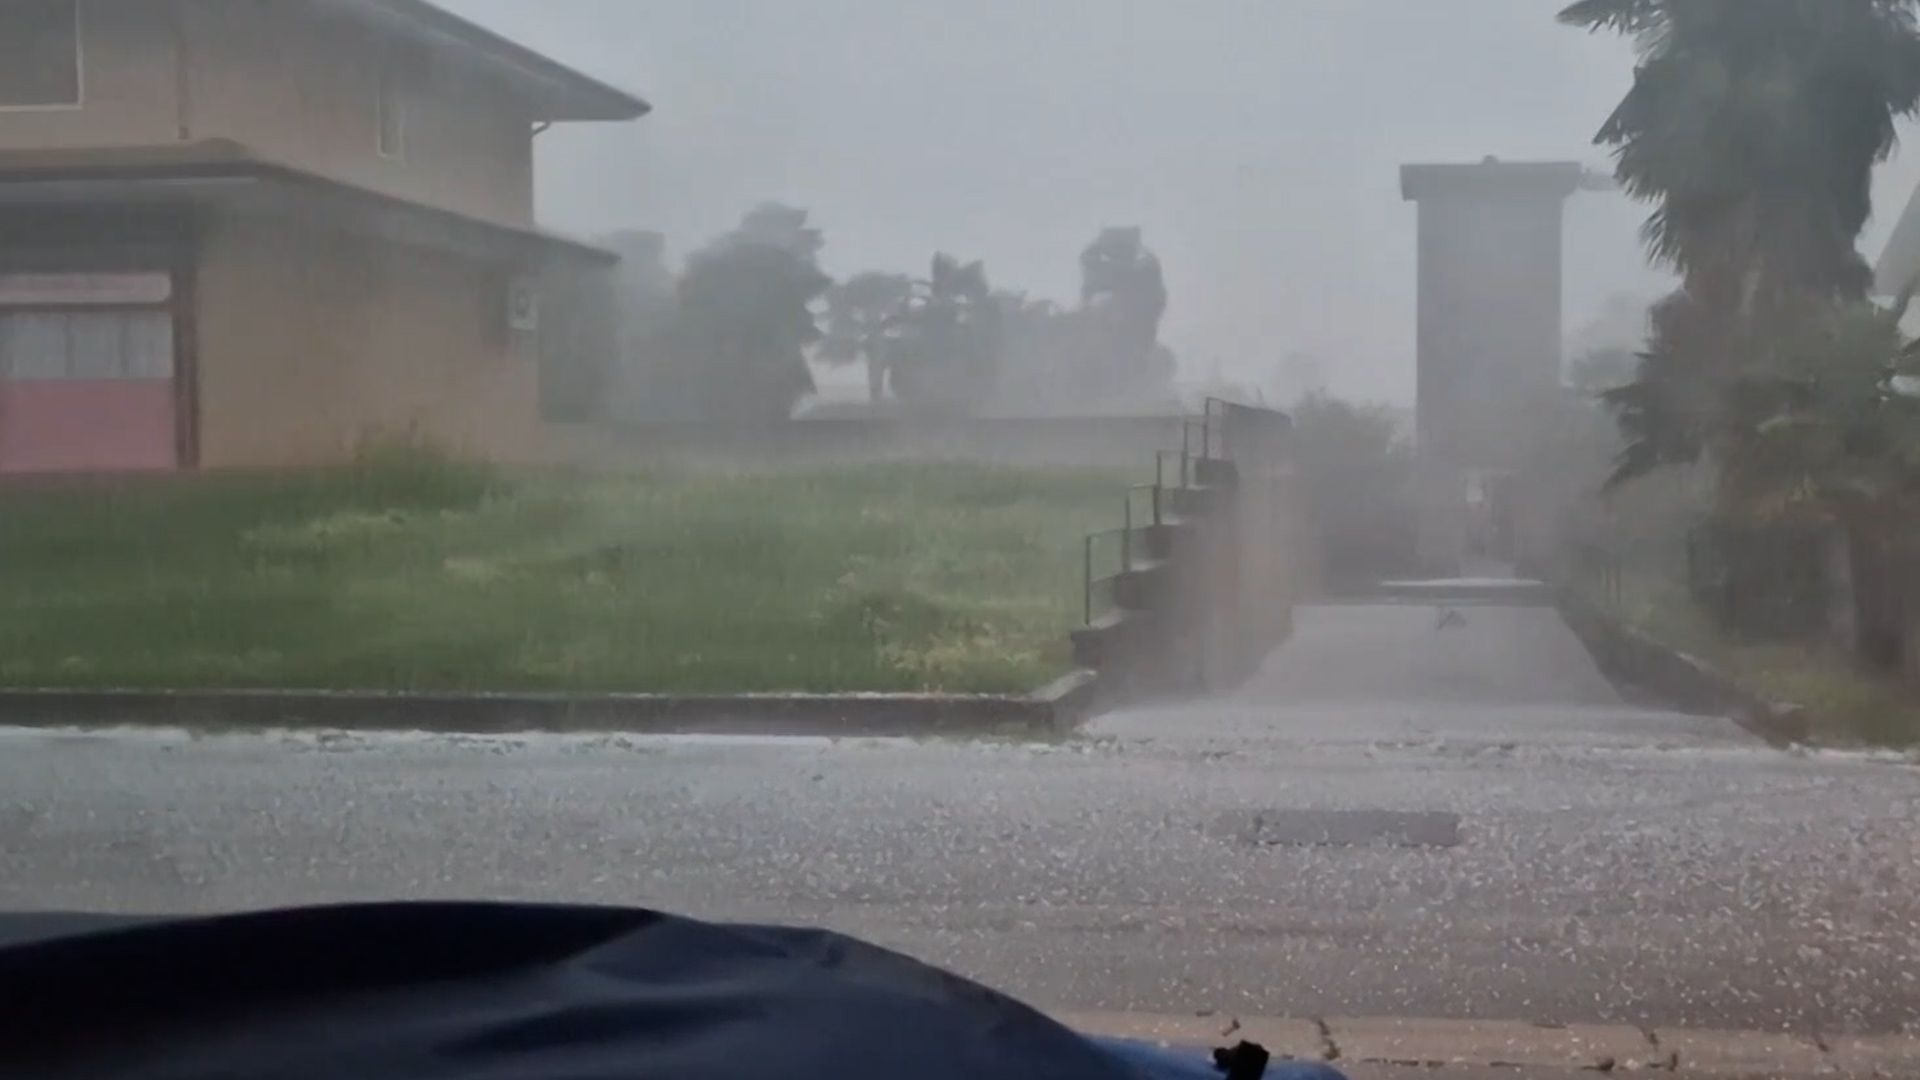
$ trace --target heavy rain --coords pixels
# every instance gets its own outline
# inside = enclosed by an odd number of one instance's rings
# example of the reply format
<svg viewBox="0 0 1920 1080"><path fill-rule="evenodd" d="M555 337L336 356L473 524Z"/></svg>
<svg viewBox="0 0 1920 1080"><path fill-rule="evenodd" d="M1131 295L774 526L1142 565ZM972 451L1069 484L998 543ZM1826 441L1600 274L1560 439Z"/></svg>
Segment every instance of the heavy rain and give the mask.
<svg viewBox="0 0 1920 1080"><path fill-rule="evenodd" d="M1713 1076L1920 1076L1920 324L1909 311L1920 258L1920 0L1230 0L1091 3L619 0L9 0L0 6L0 1074L59 1063L89 1076L214 1075L248 1014L114 996L98 1023L27 1007L44 959L140 933L352 911L657 911L718 924L813 927L903 953L1034 1007L1034 1022L1116 1069L1195 1068L1238 1077L1565 1077L1586 1070ZM398 1056L407 1039L302 1011L402 1000L275 989L309 1076L362 1052L314 1032L356 1032ZM663 1056L597 1060L593 1075L789 1075ZM618 1030L645 1045L661 1014L638 1009ZM90 1058L112 1029L155 1040ZM790 1075L860 1075L795 1055ZM407 994L465 975L422 968ZM924 1052L956 1069L978 1048Z"/></svg>

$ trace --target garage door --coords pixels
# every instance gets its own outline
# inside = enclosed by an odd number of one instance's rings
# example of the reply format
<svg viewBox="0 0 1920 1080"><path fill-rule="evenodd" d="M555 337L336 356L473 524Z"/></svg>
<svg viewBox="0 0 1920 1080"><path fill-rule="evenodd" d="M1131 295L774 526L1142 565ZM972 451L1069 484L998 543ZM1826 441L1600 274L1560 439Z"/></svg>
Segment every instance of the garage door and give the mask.
<svg viewBox="0 0 1920 1080"><path fill-rule="evenodd" d="M170 281L165 275L0 275L0 474L167 470L178 466L174 322L169 304Z"/></svg>

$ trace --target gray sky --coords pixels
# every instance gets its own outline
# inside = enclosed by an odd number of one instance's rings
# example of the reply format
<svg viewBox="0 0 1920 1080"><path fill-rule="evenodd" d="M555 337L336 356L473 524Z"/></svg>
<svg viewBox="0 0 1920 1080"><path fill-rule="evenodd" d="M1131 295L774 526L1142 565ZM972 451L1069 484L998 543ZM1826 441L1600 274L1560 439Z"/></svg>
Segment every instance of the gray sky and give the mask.
<svg viewBox="0 0 1920 1080"><path fill-rule="evenodd" d="M1397 168L1404 161L1552 158L1607 164L1589 139L1632 78L1628 46L1556 25L1553 0L442 0L449 7L651 100L657 112L635 125L579 125L542 136L541 209L549 225L586 234L627 226L660 228L677 256L729 227L749 204L771 197L809 208L826 234L828 270L922 269L935 249L984 260L995 283L1067 300L1077 291L1077 252L1102 225L1139 224L1165 263L1173 300L1164 337L1181 353L1186 375L1264 380L1280 357L1297 350L1318 356L1340 394L1403 401L1412 397L1414 209L1399 199ZM1635 230L1645 211L1616 196L1581 195L1568 207L1567 333L1577 334L1611 293L1658 294L1663 280L1645 269ZM1920 152L1882 170L1877 217L1863 246L1874 254L1920 173Z"/></svg>

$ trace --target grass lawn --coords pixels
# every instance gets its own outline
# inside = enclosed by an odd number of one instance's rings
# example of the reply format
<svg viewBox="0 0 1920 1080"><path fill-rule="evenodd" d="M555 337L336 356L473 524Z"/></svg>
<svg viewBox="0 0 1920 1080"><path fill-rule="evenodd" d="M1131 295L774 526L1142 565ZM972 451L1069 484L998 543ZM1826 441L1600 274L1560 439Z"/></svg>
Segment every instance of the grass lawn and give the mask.
<svg viewBox="0 0 1920 1080"><path fill-rule="evenodd" d="M1696 656L1769 699L1804 706L1817 734L1831 742L1900 746L1920 744L1920 706L1910 690L1859 669L1850 658L1834 651L1800 643L1745 643L1726 639L1678 582L1651 575L1629 575L1623 578L1619 611L1626 620L1663 643Z"/></svg>
<svg viewBox="0 0 1920 1080"><path fill-rule="evenodd" d="M94 489L7 492L0 504L0 686L164 688L263 687L423 690L604 690L701 693L760 691L1027 691L1069 667L1068 633L1081 617L1080 539L1116 522L1124 481L1112 472L889 464L741 477L677 471L635 475L507 474L397 453L340 472L173 480Z"/></svg>

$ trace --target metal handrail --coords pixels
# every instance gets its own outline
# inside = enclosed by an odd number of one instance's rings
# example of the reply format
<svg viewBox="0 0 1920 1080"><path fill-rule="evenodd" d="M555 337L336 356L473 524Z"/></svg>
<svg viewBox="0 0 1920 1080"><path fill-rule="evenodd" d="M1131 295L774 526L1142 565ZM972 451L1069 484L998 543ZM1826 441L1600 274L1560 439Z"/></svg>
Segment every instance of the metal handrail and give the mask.
<svg viewBox="0 0 1920 1080"><path fill-rule="evenodd" d="M1089 534L1084 538L1083 559L1083 626L1093 626L1093 608L1094 604L1092 566L1095 535Z"/></svg>
<svg viewBox="0 0 1920 1080"><path fill-rule="evenodd" d="M1227 454L1228 417L1235 408L1285 417L1276 410L1243 405L1210 395L1204 401L1201 415L1181 417L1181 445L1178 451L1162 450L1155 453L1154 482L1130 485L1127 489L1121 528L1089 533L1083 541L1083 613L1086 625L1094 623L1095 587L1101 581L1115 580L1134 569L1134 536L1138 530L1133 497L1142 490L1151 492L1151 522L1154 527L1167 524L1166 490L1189 490L1198 484L1196 461L1208 461ZM1097 545L1102 539L1119 536L1119 570L1110 578L1096 577L1094 570ZM1168 462L1178 458L1178 477L1169 485ZM1198 448L1194 443L1198 428Z"/></svg>
<svg viewBox="0 0 1920 1080"><path fill-rule="evenodd" d="M1203 402L1202 427L1203 438L1202 457L1209 459L1214 459L1213 436L1216 407L1221 420L1222 440L1224 444L1224 428L1226 408L1230 403L1224 399L1216 397L1208 397Z"/></svg>
<svg viewBox="0 0 1920 1080"><path fill-rule="evenodd" d="M1094 622L1095 586L1100 581L1111 580L1119 574L1099 578L1094 572L1097 541L1118 535L1122 536L1131 530L1111 529L1088 534L1084 539L1083 556L1083 613L1085 625L1091 626ZM1129 540L1122 539L1122 570L1128 567L1130 561Z"/></svg>
<svg viewBox="0 0 1920 1080"><path fill-rule="evenodd" d="M1141 483L1130 486L1128 490L1128 509L1127 526L1132 528L1132 514L1133 496L1143 491L1149 493L1149 504L1151 511L1151 525L1156 526L1164 524L1162 485L1157 480L1152 483Z"/></svg>
<svg viewBox="0 0 1920 1080"><path fill-rule="evenodd" d="M1182 478L1192 475L1192 463L1197 459L1203 459L1209 456L1208 452L1211 442L1207 419L1203 417L1185 417L1182 426ZM1197 456L1193 444L1192 433L1196 425L1200 431L1200 447Z"/></svg>
<svg viewBox="0 0 1920 1080"><path fill-rule="evenodd" d="M1164 490L1170 486L1184 488L1192 486L1190 459L1179 451L1163 450L1156 452L1155 467L1156 485ZM1168 485L1166 475L1166 464L1170 459L1180 462L1180 472L1174 485Z"/></svg>

